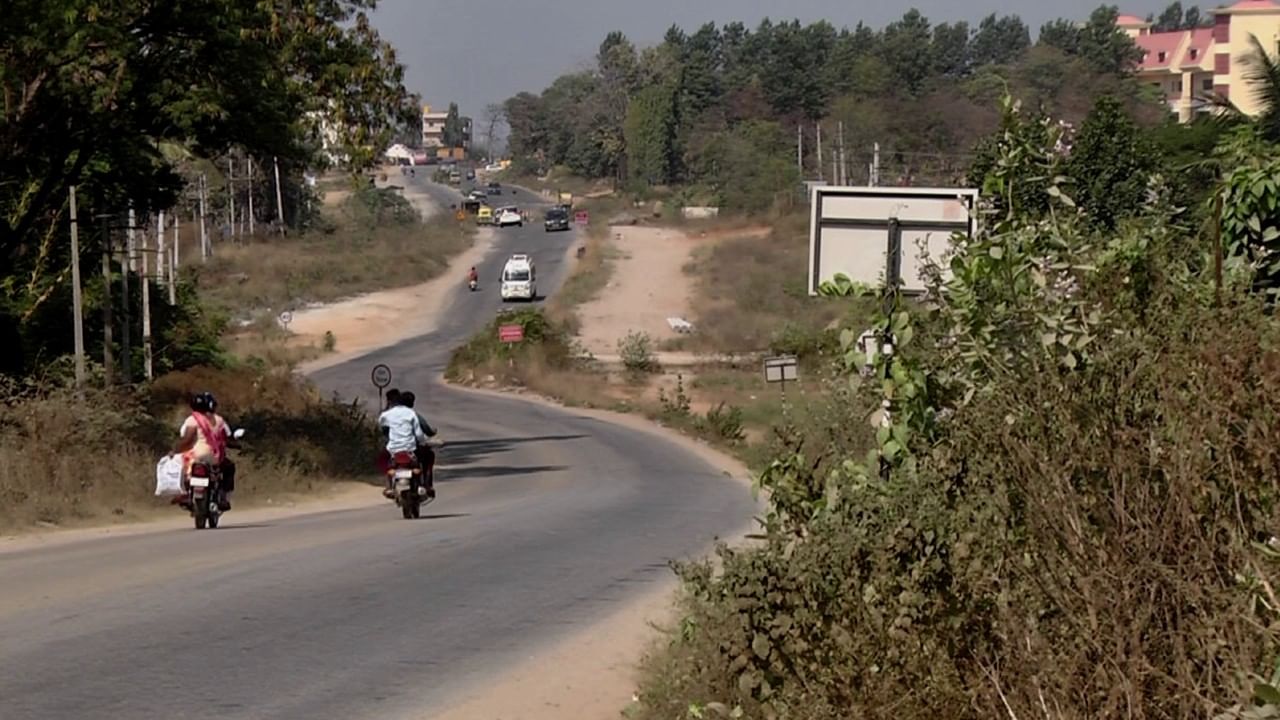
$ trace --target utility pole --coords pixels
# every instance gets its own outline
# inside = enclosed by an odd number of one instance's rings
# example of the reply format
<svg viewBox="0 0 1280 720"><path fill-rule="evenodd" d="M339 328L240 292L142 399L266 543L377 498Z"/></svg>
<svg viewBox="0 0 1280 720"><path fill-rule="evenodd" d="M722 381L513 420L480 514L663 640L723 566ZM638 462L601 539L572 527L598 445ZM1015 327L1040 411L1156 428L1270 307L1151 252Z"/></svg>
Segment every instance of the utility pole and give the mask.
<svg viewBox="0 0 1280 720"><path fill-rule="evenodd" d="M284 224L283 205L278 156L273 156L276 201L277 207L277 220L281 234L284 234Z"/></svg>
<svg viewBox="0 0 1280 720"><path fill-rule="evenodd" d="M804 179L803 164L803 125L798 123L797 130L797 161L799 176L802 181Z"/></svg>
<svg viewBox="0 0 1280 720"><path fill-rule="evenodd" d="M879 186L880 180L880 147L877 141L873 146L873 157L870 186Z"/></svg>
<svg viewBox="0 0 1280 720"><path fill-rule="evenodd" d="M150 252L149 233L147 229L143 227L140 237L142 243L141 254L141 265L142 317L142 333L144 356L144 375L148 381L153 379L152 349L150 303L150 293L149 256Z"/></svg>
<svg viewBox="0 0 1280 720"><path fill-rule="evenodd" d="M82 389L85 383L86 371L83 325L83 311L80 266L80 251L78 239L78 227L76 189L73 184L69 189L72 280L73 286L73 308L75 367L75 379L77 389Z"/></svg>
<svg viewBox="0 0 1280 720"><path fill-rule="evenodd" d="M229 157L228 162L227 191L228 195L228 213L230 233L233 238L237 233L235 206L234 175L234 160Z"/></svg>
<svg viewBox="0 0 1280 720"><path fill-rule="evenodd" d="M109 224L110 214L95 215L95 219L103 220L102 233L102 269L104 296L102 308L104 338L103 343L103 355L104 381L109 388L113 383L114 366L113 357L113 325L112 310L113 300L111 272L111 238Z"/></svg>
<svg viewBox="0 0 1280 720"><path fill-rule="evenodd" d="M180 226L180 218L179 213L176 208L173 215L173 226L172 243L170 249L170 253L166 259L169 267L168 272L168 292L169 302L171 306L176 305L176 277L178 270L178 265L180 234L179 230Z"/></svg>
<svg viewBox="0 0 1280 720"><path fill-rule="evenodd" d="M251 237L255 232L254 203L253 170L253 165L252 158L246 158L246 167L248 179L248 193L247 197L248 211L248 232Z"/></svg>
<svg viewBox="0 0 1280 720"><path fill-rule="evenodd" d="M822 144L821 121L815 122L816 138L816 151L818 178L820 182L824 180L823 175L823 161Z"/></svg>
<svg viewBox="0 0 1280 720"><path fill-rule="evenodd" d="M122 264L122 280L123 296L122 325L123 329L122 340L122 373L124 384L129 386L132 382L131 365L131 298L129 278L133 265L133 258L135 243L135 212L131 205L127 215L128 223L126 235L125 260Z"/></svg>
<svg viewBox="0 0 1280 720"><path fill-rule="evenodd" d="M160 210L158 214L156 226L157 238L157 264L156 268L160 282L166 285L168 284L168 273L170 268L169 257L166 243L167 221L166 211Z"/></svg>
<svg viewBox="0 0 1280 720"><path fill-rule="evenodd" d="M206 175L202 173L199 182L199 216L201 253L202 261L206 263L211 253L207 232L205 219L206 207L206 192L207 182Z"/></svg>
<svg viewBox="0 0 1280 720"><path fill-rule="evenodd" d="M844 125L842 120L838 124L838 156L839 154L838 184L843 186L848 184L846 147L844 140Z"/></svg>

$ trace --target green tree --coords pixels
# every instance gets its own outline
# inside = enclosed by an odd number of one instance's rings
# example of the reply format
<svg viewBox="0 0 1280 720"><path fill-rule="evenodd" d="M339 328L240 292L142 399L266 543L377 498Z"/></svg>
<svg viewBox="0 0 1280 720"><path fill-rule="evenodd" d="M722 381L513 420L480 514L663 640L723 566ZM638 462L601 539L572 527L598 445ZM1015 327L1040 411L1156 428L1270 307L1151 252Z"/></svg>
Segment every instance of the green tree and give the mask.
<svg viewBox="0 0 1280 720"><path fill-rule="evenodd" d="M756 34L767 42L758 71L763 91L777 116L800 116L812 120L822 116L830 97L830 88L824 81L826 77L825 68L836 41L836 30L825 21L804 27L797 21L775 25L763 22Z"/></svg>
<svg viewBox="0 0 1280 720"><path fill-rule="evenodd" d="M1251 120L1233 108L1235 117L1246 119L1256 125L1262 138L1272 143L1280 143L1280 64L1275 56L1269 54L1257 37L1251 35L1249 39L1250 51L1239 59L1244 66L1244 76L1249 85L1246 91L1251 93L1257 105L1257 110Z"/></svg>
<svg viewBox="0 0 1280 720"><path fill-rule="evenodd" d="M675 101L673 89L663 84L642 89L632 100L626 116L625 135L629 173L632 179L649 185L664 184L670 180L674 162L675 120Z"/></svg>
<svg viewBox="0 0 1280 720"><path fill-rule="evenodd" d="M908 94L918 94L930 72L929 63L921 61L927 54L931 39L930 22L917 10L913 8L905 13L901 19L888 25L883 31L880 46L880 52L896 82Z"/></svg>
<svg viewBox="0 0 1280 720"><path fill-rule="evenodd" d="M1056 19L1041 26L1037 41L1037 44L1055 48L1070 55L1079 55L1081 46L1081 35L1080 30L1072 21L1064 19Z"/></svg>
<svg viewBox="0 0 1280 720"><path fill-rule="evenodd" d="M1153 20L1152 30L1156 32L1166 32L1184 29L1184 13L1182 4L1179 0L1175 0L1165 8L1158 17Z"/></svg>
<svg viewBox="0 0 1280 720"><path fill-rule="evenodd" d="M694 154L692 162L695 169L715 193L718 204L726 208L750 212L765 212L773 208L780 198L794 191L798 179L791 136L776 122L755 120L741 123L726 132L717 134Z"/></svg>
<svg viewBox="0 0 1280 720"><path fill-rule="evenodd" d="M445 146L454 148L463 146L464 138L464 128L457 104L451 102L448 109L443 129L443 135L442 139Z"/></svg>
<svg viewBox="0 0 1280 720"><path fill-rule="evenodd" d="M1085 26L1080 30L1078 54L1091 63L1096 70L1101 73L1121 76L1130 74L1141 59L1142 52L1128 35L1118 28L1116 24L1119 12L1117 7L1104 5L1094 10Z"/></svg>
<svg viewBox="0 0 1280 720"><path fill-rule="evenodd" d="M977 66L993 64L1010 64L1019 58L1031 45L1029 29L1017 15L999 16L993 13L981 20L973 36L970 48L973 64Z"/></svg>
<svg viewBox="0 0 1280 720"><path fill-rule="evenodd" d="M935 27L929 50L933 73L942 77L955 78L968 75L971 65L971 48L969 42L969 25L965 22L958 22L954 24L944 23Z"/></svg>
<svg viewBox="0 0 1280 720"><path fill-rule="evenodd" d="M1121 219L1135 214L1142 206L1151 175L1157 165L1155 150L1115 97L1105 96L1099 99L1086 119L1073 143L1066 173L1074 182L1074 198L1078 206L1083 209L1095 228L1113 230Z"/></svg>

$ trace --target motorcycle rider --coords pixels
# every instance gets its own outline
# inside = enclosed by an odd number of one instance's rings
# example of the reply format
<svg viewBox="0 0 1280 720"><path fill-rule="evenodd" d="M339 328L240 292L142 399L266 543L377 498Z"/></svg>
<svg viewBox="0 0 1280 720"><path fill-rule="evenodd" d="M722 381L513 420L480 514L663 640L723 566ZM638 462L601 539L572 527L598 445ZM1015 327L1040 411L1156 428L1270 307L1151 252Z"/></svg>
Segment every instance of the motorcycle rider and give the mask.
<svg viewBox="0 0 1280 720"><path fill-rule="evenodd" d="M419 462L423 468L426 481L426 489L427 497L434 499L436 495L434 488L433 475L435 456L434 450L424 441L420 442L415 452ZM416 416L425 436L429 438L437 435L437 430L429 424L421 414L414 410ZM405 407L413 410L417 398L414 393L407 391L400 395L401 400Z"/></svg>
<svg viewBox="0 0 1280 720"><path fill-rule="evenodd" d="M386 440L386 450L388 458L393 460L397 453L411 453L416 455L420 444L425 444L427 439L416 412L404 404L404 393L398 393L392 397L389 392L388 403L389 407L379 416L378 423ZM394 480L389 479L389 483L384 493L387 497L394 497Z"/></svg>
<svg viewBox="0 0 1280 720"><path fill-rule="evenodd" d="M173 448L174 454L182 455L184 486L188 481L193 464L198 462L221 468L226 461L226 449L231 432L223 420L214 411L217 402L211 392L201 392L192 396L189 402L191 414L183 423L180 429L180 436ZM218 501L220 510L228 510L230 506L224 494Z"/></svg>
<svg viewBox="0 0 1280 720"><path fill-rule="evenodd" d="M469 286L473 286L478 285L478 273L475 267L472 266L468 274L468 282Z"/></svg>

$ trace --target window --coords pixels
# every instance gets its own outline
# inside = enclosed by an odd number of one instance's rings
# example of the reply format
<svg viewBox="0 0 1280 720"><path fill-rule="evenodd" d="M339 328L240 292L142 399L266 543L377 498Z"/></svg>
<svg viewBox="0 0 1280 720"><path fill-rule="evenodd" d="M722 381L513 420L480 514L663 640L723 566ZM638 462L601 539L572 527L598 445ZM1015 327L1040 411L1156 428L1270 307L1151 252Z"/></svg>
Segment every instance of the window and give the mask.
<svg viewBox="0 0 1280 720"><path fill-rule="evenodd" d="M1181 79L1177 79L1172 84L1172 92L1177 94L1181 94L1183 90L1183 84Z"/></svg>
<svg viewBox="0 0 1280 720"><path fill-rule="evenodd" d="M1159 51L1157 55L1157 62L1162 63L1166 62L1166 58L1167 56L1165 51Z"/></svg>
<svg viewBox="0 0 1280 720"><path fill-rule="evenodd" d="M1214 60L1214 73L1218 75L1228 75L1230 72L1230 53L1216 53Z"/></svg>
<svg viewBox="0 0 1280 720"><path fill-rule="evenodd" d="M1224 99L1229 99L1229 85L1226 84L1214 85L1214 93Z"/></svg>
<svg viewBox="0 0 1280 720"><path fill-rule="evenodd" d="M1213 32L1213 39L1215 43L1230 43L1230 25L1231 15L1224 13L1215 16Z"/></svg>
<svg viewBox="0 0 1280 720"><path fill-rule="evenodd" d="M1207 77L1202 79L1201 86L1201 92L1208 93L1212 93L1214 88L1213 81L1213 77Z"/></svg>
<svg viewBox="0 0 1280 720"><path fill-rule="evenodd" d="M1198 49L1194 48L1190 48L1190 59L1195 61L1198 57Z"/></svg>

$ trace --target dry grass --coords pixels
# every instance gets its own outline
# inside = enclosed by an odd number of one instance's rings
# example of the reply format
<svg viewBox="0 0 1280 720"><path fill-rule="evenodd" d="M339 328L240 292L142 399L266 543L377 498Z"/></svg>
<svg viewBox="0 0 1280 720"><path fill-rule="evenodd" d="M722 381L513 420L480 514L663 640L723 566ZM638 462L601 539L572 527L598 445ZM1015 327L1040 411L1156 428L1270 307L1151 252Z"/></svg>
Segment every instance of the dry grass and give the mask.
<svg viewBox="0 0 1280 720"><path fill-rule="evenodd" d="M373 475L372 461L377 449L376 430L359 410L327 401L288 373L241 370L201 369L162 377L149 389L136 394L96 392L80 400L67 391L6 400L0 406L0 533L11 533L38 526L69 526L123 522L174 510L164 501L153 498L155 462L171 446L184 413L185 398L193 391L207 389L217 394L229 422L249 430L244 450L237 453L237 502L251 504L326 487L334 482L364 479Z"/></svg>
<svg viewBox="0 0 1280 720"><path fill-rule="evenodd" d="M277 312L311 303L331 301L373 290L425 282L446 270L448 258L469 247L474 229L449 219L431 222L364 228L347 225L330 234L313 233L295 238L260 239L239 245L224 246L209 264L197 269L198 285L203 299L238 315L265 308Z"/></svg>

